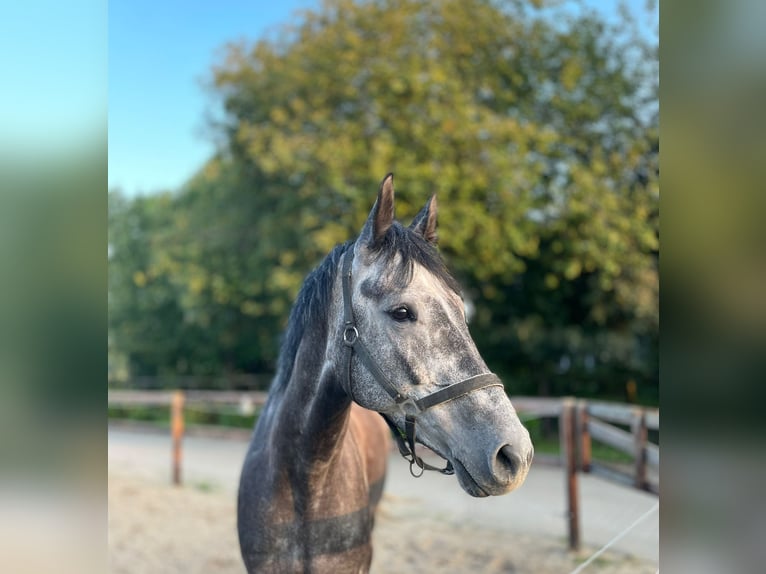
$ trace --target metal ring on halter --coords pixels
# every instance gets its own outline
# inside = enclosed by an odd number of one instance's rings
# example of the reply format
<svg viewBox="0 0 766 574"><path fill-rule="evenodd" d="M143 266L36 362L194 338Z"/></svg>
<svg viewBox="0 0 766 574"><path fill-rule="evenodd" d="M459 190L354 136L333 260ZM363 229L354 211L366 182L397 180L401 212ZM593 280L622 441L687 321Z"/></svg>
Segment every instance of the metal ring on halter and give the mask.
<svg viewBox="0 0 766 574"><path fill-rule="evenodd" d="M353 325L346 325L343 334L343 343L347 346L352 347L355 343L359 336L357 328Z"/></svg>
<svg viewBox="0 0 766 574"><path fill-rule="evenodd" d="M406 415L414 415L419 414L423 412L414 399L410 397L408 397L403 400L397 403L399 410ZM410 412L405 407L410 407L408 408L414 412Z"/></svg>
<svg viewBox="0 0 766 574"><path fill-rule="evenodd" d="M422 462L422 460L413 453L412 459L409 460L410 465L409 467L411 475L416 478L420 478L424 474L425 468ZM413 470L413 466L420 468L420 473L416 474Z"/></svg>

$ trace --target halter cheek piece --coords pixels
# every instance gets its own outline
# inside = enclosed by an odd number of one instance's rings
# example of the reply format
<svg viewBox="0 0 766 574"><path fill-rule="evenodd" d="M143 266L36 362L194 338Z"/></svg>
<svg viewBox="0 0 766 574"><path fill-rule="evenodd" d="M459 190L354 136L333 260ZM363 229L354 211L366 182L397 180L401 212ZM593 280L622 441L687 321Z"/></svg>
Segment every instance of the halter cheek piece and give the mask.
<svg viewBox="0 0 766 574"><path fill-rule="evenodd" d="M491 373L481 374L461 381L418 399L402 395L390 381L373 358L361 339L353 317L351 278L354 246L350 246L344 257L342 271L342 286L344 310L344 328L342 339L347 351L345 379L343 383L348 394L354 400L351 377L351 364L354 351L365 367L377 382L393 398L396 408L405 415L405 431L400 430L385 413L380 413L394 432L400 453L410 464L410 473L417 478L426 470L433 470L448 475L454 474L452 463L448 460L444 468L435 467L422 460L415 452L416 420L418 415L435 406L452 400L479 389L495 386L503 386L498 377ZM421 470L418 474L414 470L415 465Z"/></svg>

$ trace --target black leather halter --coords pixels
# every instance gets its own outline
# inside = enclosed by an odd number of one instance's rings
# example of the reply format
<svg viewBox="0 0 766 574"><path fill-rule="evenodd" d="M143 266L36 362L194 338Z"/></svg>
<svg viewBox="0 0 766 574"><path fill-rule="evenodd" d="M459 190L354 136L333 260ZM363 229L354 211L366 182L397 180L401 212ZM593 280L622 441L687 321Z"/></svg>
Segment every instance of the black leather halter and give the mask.
<svg viewBox="0 0 766 574"><path fill-rule="evenodd" d="M479 389L495 386L503 386L499 378L491 373L481 374L461 381L419 399L415 399L402 395L383 372L361 340L353 316L351 280L354 246L350 246L344 257L342 271L342 284L344 311L344 329L342 339L347 351L346 371L343 383L348 394L354 400L351 376L351 364L354 350L362 363L381 387L391 396L395 403L395 407L405 415L405 431L400 430L385 413L380 413L394 432L400 453L410 464L410 473L417 478L426 470L433 470L449 475L454 474L454 468L449 460L444 468L435 467L423 461L415 452L416 424L417 415L437 405L452 400ZM418 474L412 469L416 466L421 470Z"/></svg>

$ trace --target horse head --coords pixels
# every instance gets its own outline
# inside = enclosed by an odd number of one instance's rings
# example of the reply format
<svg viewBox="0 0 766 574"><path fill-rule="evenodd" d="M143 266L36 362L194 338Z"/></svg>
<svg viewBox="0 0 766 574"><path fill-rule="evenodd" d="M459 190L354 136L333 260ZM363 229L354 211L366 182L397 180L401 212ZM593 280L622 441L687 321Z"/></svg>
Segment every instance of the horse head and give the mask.
<svg viewBox="0 0 766 574"><path fill-rule="evenodd" d="M458 285L448 272L436 248L437 203L433 196L407 227L394 220L393 174L388 174L381 184L376 202L353 248L347 266L342 305L345 316L336 337L349 348L346 385L352 398L363 407L380 412L403 433L407 433L408 419L412 424L413 444L416 419L417 423L417 440L445 458L465 491L476 497L504 494L520 486L526 477L533 457L533 448L528 432L521 423L499 379L491 374L469 333L463 300Z"/></svg>

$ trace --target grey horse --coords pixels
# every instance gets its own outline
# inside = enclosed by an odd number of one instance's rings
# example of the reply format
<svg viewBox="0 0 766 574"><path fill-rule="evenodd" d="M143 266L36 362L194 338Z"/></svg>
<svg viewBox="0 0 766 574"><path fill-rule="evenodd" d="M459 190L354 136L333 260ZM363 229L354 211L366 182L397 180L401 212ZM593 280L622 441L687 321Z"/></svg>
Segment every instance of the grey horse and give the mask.
<svg viewBox="0 0 766 574"><path fill-rule="evenodd" d="M357 240L337 246L306 279L292 309L269 398L257 422L242 470L238 499L238 529L241 552L248 572L368 572L372 557L371 532L385 477L391 427L400 450L416 476L428 469L456 475L461 487L473 497L506 494L524 482L533 457L533 446L498 378L489 371L469 333L459 286L447 271L436 249L437 200L432 197L407 228L394 220L393 174L388 174L381 183L377 199ZM432 467L414 452L417 440L447 460L445 468Z"/></svg>

